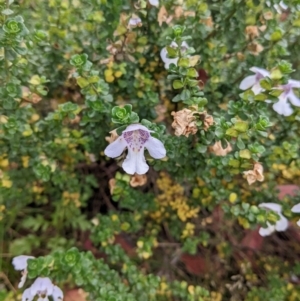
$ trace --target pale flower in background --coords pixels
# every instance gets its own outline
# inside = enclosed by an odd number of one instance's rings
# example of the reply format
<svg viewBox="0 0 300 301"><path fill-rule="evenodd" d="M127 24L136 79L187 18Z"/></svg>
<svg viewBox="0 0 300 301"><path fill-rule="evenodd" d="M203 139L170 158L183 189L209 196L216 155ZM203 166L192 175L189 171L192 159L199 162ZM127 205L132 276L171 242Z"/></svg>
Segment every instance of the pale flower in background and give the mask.
<svg viewBox="0 0 300 301"><path fill-rule="evenodd" d="M18 256L17 256L12 259L12 263L14 267L14 269L18 271L22 271L22 276L20 281L18 285L18 288L22 288L26 280L27 276L27 261L28 259L32 259L35 257L31 256L24 255L20 255Z"/></svg>
<svg viewBox="0 0 300 301"><path fill-rule="evenodd" d="M149 3L153 6L158 7L159 5L159 0L149 0Z"/></svg>
<svg viewBox="0 0 300 301"><path fill-rule="evenodd" d="M279 14L280 14L285 11L288 10L288 6L282 1L281 0L279 4L274 4L273 6Z"/></svg>
<svg viewBox="0 0 300 301"><path fill-rule="evenodd" d="M214 145L209 147L210 152L214 153L217 156L225 156L230 152L232 151L232 148L229 142L227 142L227 147L224 149L222 146L221 141L217 141Z"/></svg>
<svg viewBox="0 0 300 301"><path fill-rule="evenodd" d="M286 116L290 116L293 112L293 110L289 102L289 101L295 106L300 107L300 100L294 93L293 88L300 88L300 81L293 80L289 80L287 84L286 85L282 85L274 89L276 89L283 90L282 94L278 97L279 101L273 104L273 108L278 114Z"/></svg>
<svg viewBox="0 0 300 301"><path fill-rule="evenodd" d="M148 171L149 167L146 162L144 155L144 149L146 148L151 156L156 159L161 159L166 156L166 149L161 141L151 136L150 133L153 132L144 126L139 124L131 124L123 131L121 136L116 140L106 147L104 151L105 155L109 157L114 158L119 157L127 146L128 153L122 165L125 172L132 175L136 173L140 175L144 174Z"/></svg>
<svg viewBox="0 0 300 301"><path fill-rule="evenodd" d="M266 70L261 68L255 67L251 67L249 70L256 74L248 76L245 78L244 78L240 84L239 88L242 90L246 90L250 88L254 93L256 95L260 93L263 89L260 85L260 80L264 78L269 76L271 74Z"/></svg>
<svg viewBox="0 0 300 301"><path fill-rule="evenodd" d="M22 297L22 301L32 301L35 296L38 295L38 298L39 297L37 301L49 301L48 296L52 296L53 300L54 301L61 301L63 298L63 293L61 289L53 284L49 278L45 277L38 277L30 287L24 291Z"/></svg>
<svg viewBox="0 0 300 301"><path fill-rule="evenodd" d="M300 213L300 203L295 205L294 205L291 210L292 212L296 213ZM300 218L297 222L297 224L300 228Z"/></svg>
<svg viewBox="0 0 300 301"><path fill-rule="evenodd" d="M130 184L132 187L142 186L146 184L147 182L147 176L145 174L141 175L137 174L134 174L132 177L131 175Z"/></svg>
<svg viewBox="0 0 300 301"><path fill-rule="evenodd" d="M160 55L162 60L165 64L165 68L168 69L169 69L170 64L175 64L176 66L179 58L168 58L168 53L166 47L165 47L161 50ZM184 40L181 45L181 51L184 52L188 49L189 46L188 45ZM174 48L178 48L178 44L177 43L173 41L170 45L170 47Z"/></svg>
<svg viewBox="0 0 300 301"><path fill-rule="evenodd" d="M267 223L267 228L265 228L261 227L259 230L259 234L262 236L266 236L270 235L274 232L276 231L281 232L285 231L288 227L288 220L282 214L282 209L281 205L274 203L262 203L257 207L268 209L273 211L277 213L280 217L280 219L275 223L277 224L273 225L268 222Z"/></svg>
<svg viewBox="0 0 300 301"><path fill-rule="evenodd" d="M128 25L129 27L134 28L138 26L139 27L143 26L142 25L142 21L137 15L133 14L129 20Z"/></svg>

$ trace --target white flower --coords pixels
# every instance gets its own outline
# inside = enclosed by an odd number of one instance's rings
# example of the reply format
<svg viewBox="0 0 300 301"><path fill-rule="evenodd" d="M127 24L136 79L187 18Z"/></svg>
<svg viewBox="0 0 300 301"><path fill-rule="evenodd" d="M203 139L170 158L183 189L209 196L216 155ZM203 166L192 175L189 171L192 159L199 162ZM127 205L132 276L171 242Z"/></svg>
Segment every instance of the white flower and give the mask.
<svg viewBox="0 0 300 301"><path fill-rule="evenodd" d="M37 301L48 301L48 296L52 296L53 297L53 301L61 301L63 298L63 293L61 289L53 284L49 278L45 277L38 277L31 286L30 288L26 289L23 293L22 297L22 301L32 301L35 296L38 295L38 298L39 297Z"/></svg>
<svg viewBox="0 0 300 301"><path fill-rule="evenodd" d="M263 89L260 85L260 80L264 78L269 76L269 72L266 70L261 68L255 67L251 67L249 70L256 74L255 75L251 75L246 77L240 84L239 88L242 90L246 90L250 88L251 86L251 89L254 93L256 95L260 93Z"/></svg>
<svg viewBox="0 0 300 301"><path fill-rule="evenodd" d="M300 213L300 203L295 205L294 205L291 210L292 212L296 213ZM300 228L300 218L297 222L297 224Z"/></svg>
<svg viewBox="0 0 300 301"><path fill-rule="evenodd" d="M14 267L15 270L22 271L22 276L20 281L18 285L18 288L22 288L26 280L27 276L27 261L28 259L32 259L34 258L33 256L21 255L13 258L12 263Z"/></svg>
<svg viewBox="0 0 300 301"><path fill-rule="evenodd" d="M293 80L289 80L287 84L279 86L277 89L283 90L282 95L281 93L279 97L279 101L273 104L273 108L278 114L286 116L290 116L293 112L293 110L288 100L295 106L296 106L300 107L300 99L294 94L293 89L294 88L300 88L300 81Z"/></svg>
<svg viewBox="0 0 300 301"><path fill-rule="evenodd" d="M168 69L169 69L170 64L172 63L176 65L177 65L178 59L180 58L168 58L168 53L166 47L165 47L161 50L160 55L162 60L165 64L165 68ZM189 46L188 45L184 40L181 45L181 49L183 52L186 51ZM170 45L170 47L174 48L178 48L178 44L177 43L173 41Z"/></svg>
<svg viewBox="0 0 300 301"><path fill-rule="evenodd" d="M134 15L129 19L128 25L129 27L133 27L142 26L142 21L138 16Z"/></svg>
<svg viewBox="0 0 300 301"><path fill-rule="evenodd" d="M159 0L149 0L149 3L153 6L154 6L158 7L159 5Z"/></svg>
<svg viewBox="0 0 300 301"><path fill-rule="evenodd" d="M266 236L270 235L275 231L281 232L286 230L288 227L288 220L281 214L282 209L281 205L274 203L261 203L259 206L259 207L271 210L277 213L280 217L280 219L275 223L277 224L273 225L268 222L267 223L267 228L262 228L262 226L259 230L259 234L262 236Z"/></svg>
<svg viewBox="0 0 300 301"><path fill-rule="evenodd" d="M280 15L284 10L285 12L288 8L288 7L282 0L279 4L274 4L273 6Z"/></svg>
<svg viewBox="0 0 300 301"><path fill-rule="evenodd" d="M119 138L107 146L104 152L106 156L113 158L120 156L127 146L128 152L127 156L122 165L122 166L126 173L133 175L135 173L140 174L144 174L148 171L149 167L146 162L144 155L144 148L146 148L151 156L156 159L160 159L166 156L166 149L161 141L151 136L150 133L153 132L144 126L139 124L132 124L127 127Z"/></svg>

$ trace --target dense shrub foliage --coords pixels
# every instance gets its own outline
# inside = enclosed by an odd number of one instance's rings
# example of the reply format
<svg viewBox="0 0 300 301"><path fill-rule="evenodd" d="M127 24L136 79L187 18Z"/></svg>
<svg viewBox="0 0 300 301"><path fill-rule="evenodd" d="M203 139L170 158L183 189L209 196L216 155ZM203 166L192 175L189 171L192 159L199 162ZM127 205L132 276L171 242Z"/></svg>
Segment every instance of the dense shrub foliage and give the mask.
<svg viewBox="0 0 300 301"><path fill-rule="evenodd" d="M1 74L0 101L0 300L42 300L50 296L55 301L67 299L70 291L81 289L86 299L100 301L166 300L233 301L300 300L300 231L299 227L300 197L296 190L300 182L299 124L300 118L300 44L300 0L294 0L127 0L7 0L0 2L0 70Z"/></svg>

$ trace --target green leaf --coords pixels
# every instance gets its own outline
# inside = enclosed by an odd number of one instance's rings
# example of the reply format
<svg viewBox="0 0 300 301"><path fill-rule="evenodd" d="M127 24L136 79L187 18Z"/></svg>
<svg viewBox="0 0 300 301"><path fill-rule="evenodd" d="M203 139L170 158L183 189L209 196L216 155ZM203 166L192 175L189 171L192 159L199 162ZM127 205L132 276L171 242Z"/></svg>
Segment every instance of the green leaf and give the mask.
<svg viewBox="0 0 300 301"><path fill-rule="evenodd" d="M239 121L235 123L233 128L238 131L242 133L243 133L247 131L249 126L247 122L243 121Z"/></svg>
<svg viewBox="0 0 300 301"><path fill-rule="evenodd" d="M7 16L13 14L14 13L11 9L7 8L1 11L2 14Z"/></svg>
<svg viewBox="0 0 300 301"><path fill-rule="evenodd" d="M76 67L80 67L85 65L87 62L88 55L86 54L80 54L82 55L76 54L71 57L70 64Z"/></svg>
<svg viewBox="0 0 300 301"><path fill-rule="evenodd" d="M90 83L88 80L82 77L78 77L76 80L78 85L81 87L79 88L84 88L88 86Z"/></svg>
<svg viewBox="0 0 300 301"><path fill-rule="evenodd" d="M170 46L166 46L167 53L169 58L174 58L178 57L178 49L176 48L174 48Z"/></svg>
<svg viewBox="0 0 300 301"><path fill-rule="evenodd" d="M239 136L238 138L237 141L237 147L240 149L244 149L245 147L245 145L242 139L241 140Z"/></svg>
<svg viewBox="0 0 300 301"><path fill-rule="evenodd" d="M185 85L180 81L182 80L174 80L173 83L173 88L176 89L180 89Z"/></svg>
<svg viewBox="0 0 300 301"><path fill-rule="evenodd" d="M180 58L177 65L180 67L189 67L189 58Z"/></svg>
<svg viewBox="0 0 300 301"><path fill-rule="evenodd" d="M173 96L172 102L177 102L181 101L181 94L176 95L174 98Z"/></svg>
<svg viewBox="0 0 300 301"><path fill-rule="evenodd" d="M138 123L139 121L139 117L137 113L133 112L132 112L130 116L130 123Z"/></svg>
<svg viewBox="0 0 300 301"><path fill-rule="evenodd" d="M192 68L189 68L187 71L187 76L193 78L197 78L198 76L198 71L197 73L196 69Z"/></svg>
<svg viewBox="0 0 300 301"><path fill-rule="evenodd" d="M61 260L61 263L66 266L71 267L75 265L79 260L80 258L80 254L77 248L73 248L69 250L64 254L64 255Z"/></svg>
<svg viewBox="0 0 300 301"><path fill-rule="evenodd" d="M180 95L181 100L185 101L190 99L191 95L190 90L186 89L183 89L183 90Z"/></svg>
<svg viewBox="0 0 300 301"><path fill-rule="evenodd" d="M262 88L266 90L270 90L272 87L272 82L270 78L267 77L261 80L260 81L259 83Z"/></svg>
<svg viewBox="0 0 300 301"><path fill-rule="evenodd" d="M202 145L198 144L196 147L196 150L200 153L206 153L207 151L207 146L206 145Z"/></svg>
<svg viewBox="0 0 300 301"><path fill-rule="evenodd" d="M251 159L251 152L247 149L243 149L245 150L240 150L239 152L239 156L244 159Z"/></svg>
<svg viewBox="0 0 300 301"><path fill-rule="evenodd" d="M226 135L233 137L237 137L239 134L237 130L233 128L228 128L230 129L227 129L225 133L226 133Z"/></svg>

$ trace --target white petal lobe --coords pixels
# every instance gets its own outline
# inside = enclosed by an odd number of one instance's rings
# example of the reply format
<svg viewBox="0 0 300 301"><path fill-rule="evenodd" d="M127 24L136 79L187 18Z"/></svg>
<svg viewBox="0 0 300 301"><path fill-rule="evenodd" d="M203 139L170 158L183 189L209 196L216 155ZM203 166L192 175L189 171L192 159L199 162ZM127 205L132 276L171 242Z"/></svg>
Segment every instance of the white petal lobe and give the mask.
<svg viewBox="0 0 300 301"><path fill-rule="evenodd" d="M294 205L291 210L292 212L296 213L300 213L300 203L295 205Z"/></svg>
<svg viewBox="0 0 300 301"><path fill-rule="evenodd" d="M274 232L275 228L273 225L268 225L268 227L266 228L261 227L259 230L259 234L264 237L267 236L271 235Z"/></svg>
<svg viewBox="0 0 300 301"><path fill-rule="evenodd" d="M280 232L285 231L288 227L288 221L284 216L280 214L280 220L277 221L275 226L275 230Z"/></svg>
<svg viewBox="0 0 300 301"><path fill-rule="evenodd" d="M165 157L166 155L166 150L163 143L159 140L153 137L150 137L148 141L145 143L145 147L148 151L151 156L152 157L156 159L160 159Z"/></svg>
<svg viewBox="0 0 300 301"><path fill-rule="evenodd" d="M242 90L246 90L253 86L255 84L256 80L255 75L250 75L252 76L246 76L248 77L244 78L240 84L239 88Z"/></svg>
<svg viewBox="0 0 300 301"><path fill-rule="evenodd" d="M278 114L286 116L290 116L293 112L293 110L290 105L287 101L287 99L282 97L281 99L279 96L279 100L278 102L273 104L273 108Z"/></svg>
<svg viewBox="0 0 300 301"><path fill-rule="evenodd" d="M293 105L299 107L300 107L300 99L294 94L295 93L291 91L288 95L288 98Z"/></svg>
<svg viewBox="0 0 300 301"><path fill-rule="evenodd" d="M121 135L119 138L107 146L105 150L104 149L104 154L109 157L114 158L115 158L121 155L127 145L126 141L125 140Z"/></svg>
<svg viewBox="0 0 300 301"><path fill-rule="evenodd" d="M22 301L29 301L33 300L33 299L35 295L32 295L31 292L30 288L29 288L25 290L24 291L22 295Z"/></svg>
<svg viewBox="0 0 300 301"><path fill-rule="evenodd" d="M133 175L134 173L141 174L145 174L148 170L149 168L144 157L144 148L137 152L132 151L129 147L127 156L122 165L123 168L127 174L129 174Z"/></svg>
<svg viewBox="0 0 300 301"><path fill-rule="evenodd" d="M57 286L54 286L52 296L53 296L53 300L55 301L59 301L63 300L63 293L61 289Z"/></svg>
<svg viewBox="0 0 300 301"><path fill-rule="evenodd" d="M27 267L27 261L28 259L32 259L34 258L33 256L21 255L19 256L17 256L13 258L12 263L14 267L15 270L25 270Z"/></svg>

